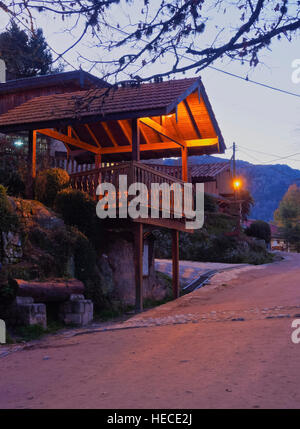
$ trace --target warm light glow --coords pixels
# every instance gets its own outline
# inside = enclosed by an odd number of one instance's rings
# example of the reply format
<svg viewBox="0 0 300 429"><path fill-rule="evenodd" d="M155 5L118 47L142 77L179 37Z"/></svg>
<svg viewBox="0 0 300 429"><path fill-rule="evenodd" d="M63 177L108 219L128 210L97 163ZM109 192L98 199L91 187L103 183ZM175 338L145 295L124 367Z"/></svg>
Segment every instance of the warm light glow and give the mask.
<svg viewBox="0 0 300 429"><path fill-rule="evenodd" d="M235 179L233 183L234 189L237 190L241 187L242 184L240 179Z"/></svg>

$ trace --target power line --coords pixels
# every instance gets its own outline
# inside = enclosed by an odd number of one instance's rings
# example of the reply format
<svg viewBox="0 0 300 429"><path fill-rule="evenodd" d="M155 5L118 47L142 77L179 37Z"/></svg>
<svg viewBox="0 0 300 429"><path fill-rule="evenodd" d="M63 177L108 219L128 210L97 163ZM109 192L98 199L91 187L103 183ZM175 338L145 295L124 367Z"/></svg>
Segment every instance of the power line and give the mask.
<svg viewBox="0 0 300 429"><path fill-rule="evenodd" d="M266 164L275 162L281 160L293 157L300 154L300 152L295 153L290 155L285 156L281 156L268 153L247 148L245 146L239 145L240 146L245 150L249 152L255 152L260 153L271 156L275 157L275 159L268 161L261 161L256 158L255 159L262 164ZM300 160L296 159L292 160L295 161L299 161L300 163Z"/></svg>
<svg viewBox="0 0 300 429"><path fill-rule="evenodd" d="M248 76L246 78L242 76L229 72L226 71L213 66L207 66L207 68L209 68L229 76L237 78L244 81L276 91L282 93L300 98L300 94L299 94L292 92L276 87L260 82L249 79ZM103 22L103 24L109 27L126 35L130 35L130 33L125 31L110 24ZM177 54L179 55L177 56L195 63L198 62L193 59L183 54ZM148 41L144 39L139 39L145 43L148 43Z"/></svg>
<svg viewBox="0 0 300 429"><path fill-rule="evenodd" d="M237 78L244 81L276 91L282 93L300 98L300 94L292 92L260 82L249 79L248 76L246 78L242 76L235 74L213 66L208 66L206 67L229 76ZM127 35L130 35L130 33L126 31L105 22L103 24L110 28ZM196 63L196 61L189 57L183 54L178 54L178 56L189 61ZM47 45L51 51L55 53L57 57L61 56L48 44L50 43L46 42ZM76 71L76 67L63 57L64 61ZM145 43L148 43L148 41L144 39L139 39ZM28 28L24 23L19 20L24 26L28 29Z"/></svg>
<svg viewBox="0 0 300 429"><path fill-rule="evenodd" d="M289 95L295 96L300 98L300 94L281 89L281 88L274 87L261 82L258 82L248 78L248 76L245 78L242 76L232 73L226 71L212 66L208 66L208 68L212 69L225 74L242 80L248 82L264 87L270 89Z"/></svg>
<svg viewBox="0 0 300 429"><path fill-rule="evenodd" d="M299 181L300 179L300 177L292 178L286 173L278 169L279 168L275 165L268 165L264 164L263 166L267 166L270 167L278 173L284 176L289 178L291 181L291 179L294 181ZM255 160L259 162L261 162L255 157L252 156L254 155L250 155L243 149L239 149L240 151L245 153L246 155L251 157ZM247 168L251 168L254 166L252 165L248 166L239 166L240 169ZM262 165L261 163L260 165Z"/></svg>

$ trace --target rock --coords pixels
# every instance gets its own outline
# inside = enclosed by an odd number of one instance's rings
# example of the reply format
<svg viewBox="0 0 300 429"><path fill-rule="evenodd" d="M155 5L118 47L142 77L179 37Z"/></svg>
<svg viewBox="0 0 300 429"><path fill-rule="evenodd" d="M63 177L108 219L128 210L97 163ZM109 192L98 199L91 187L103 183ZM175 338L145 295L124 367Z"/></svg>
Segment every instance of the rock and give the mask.
<svg viewBox="0 0 300 429"><path fill-rule="evenodd" d="M10 232L2 232L3 260L3 262L7 264L11 264L19 262L20 260L23 256L23 252L21 238L19 233L17 233L9 231Z"/></svg>
<svg viewBox="0 0 300 429"><path fill-rule="evenodd" d="M17 296L16 299L16 304L19 305L33 304L34 302L33 298L31 297L23 297Z"/></svg>
<svg viewBox="0 0 300 429"><path fill-rule="evenodd" d="M47 326L46 309L45 304L38 303L34 304L27 304L17 305L18 322L22 325L28 326L33 325L41 325L45 330Z"/></svg>

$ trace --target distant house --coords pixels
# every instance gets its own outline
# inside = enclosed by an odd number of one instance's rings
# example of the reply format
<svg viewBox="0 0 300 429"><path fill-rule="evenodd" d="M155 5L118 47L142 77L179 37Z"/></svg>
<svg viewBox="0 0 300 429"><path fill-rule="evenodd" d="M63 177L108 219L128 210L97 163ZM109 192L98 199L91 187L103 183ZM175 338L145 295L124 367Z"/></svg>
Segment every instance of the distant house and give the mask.
<svg viewBox="0 0 300 429"><path fill-rule="evenodd" d="M270 244L271 246L271 250L290 251L289 245L288 243L283 237L279 227L273 224L270 224L271 232L271 240Z"/></svg>
<svg viewBox="0 0 300 429"><path fill-rule="evenodd" d="M204 183L204 191L209 194L219 197L232 197L233 195L232 179L233 175L232 174L231 163L227 161L228 162L211 163L196 165L190 165L189 170L192 183Z"/></svg>
<svg viewBox="0 0 300 429"><path fill-rule="evenodd" d="M289 251L290 251L289 245L287 241L283 238L282 233L279 227L274 224L270 223L269 224L271 231L270 250ZM256 221L257 220L251 219L247 219L249 220L244 221L242 225L244 229L249 228L252 223Z"/></svg>

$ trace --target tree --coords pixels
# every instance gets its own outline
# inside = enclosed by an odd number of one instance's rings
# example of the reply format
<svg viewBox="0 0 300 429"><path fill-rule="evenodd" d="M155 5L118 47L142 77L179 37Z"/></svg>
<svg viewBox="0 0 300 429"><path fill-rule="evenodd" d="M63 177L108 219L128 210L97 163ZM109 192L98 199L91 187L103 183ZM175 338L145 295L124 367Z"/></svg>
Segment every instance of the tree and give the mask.
<svg viewBox="0 0 300 429"><path fill-rule="evenodd" d="M275 223L282 228L282 232L285 239L292 245L293 245L297 252L300 252L300 188L295 184L290 186L288 190L282 199L277 210L275 211L274 216Z"/></svg>
<svg viewBox="0 0 300 429"><path fill-rule="evenodd" d="M9 6L0 1L0 8L13 19L33 28L41 13L49 18L59 18L63 21L64 31L73 33L74 39L68 47L58 55L56 59L62 58L69 50L84 48L84 54L79 55L80 61L87 64L93 69L98 66L104 78L112 76L119 81L121 76L131 80L143 81L193 70L197 73L219 59L228 58L254 67L260 62L260 52L269 48L273 40L284 38L290 41L300 27L300 19L299 2L288 2L288 0L238 0L233 2L229 0L159 0L155 1L125 0L60 0L53 2L41 0L10 0ZM99 53L98 58L88 56L84 40L89 41L89 47L97 47ZM158 73L148 72L150 64L157 64L159 69Z"/></svg>
<svg viewBox="0 0 300 429"><path fill-rule="evenodd" d="M252 222L251 224L245 231L247 235L253 237L265 240L266 243L270 243L271 237L271 230L270 226L267 222L259 220Z"/></svg>
<svg viewBox="0 0 300 429"><path fill-rule="evenodd" d="M44 38L42 29L38 28L35 32L28 35L24 30L20 29L14 21L11 21L10 27L4 32L0 34L0 57L5 60L8 76L11 78L16 79L51 73L54 72L61 71L61 65L55 70L52 65L53 61L52 55Z"/></svg>
<svg viewBox="0 0 300 429"><path fill-rule="evenodd" d="M274 213L274 219L276 223L279 227L284 227L288 225L295 226L300 223L300 189L295 183L288 188L288 190L282 199L277 210Z"/></svg>
<svg viewBox="0 0 300 429"><path fill-rule="evenodd" d="M246 220L250 213L251 209L254 204L254 200L250 192L250 191L242 189L244 190L238 190L238 196L237 196L239 200L242 200L241 207L241 215L243 220Z"/></svg>

